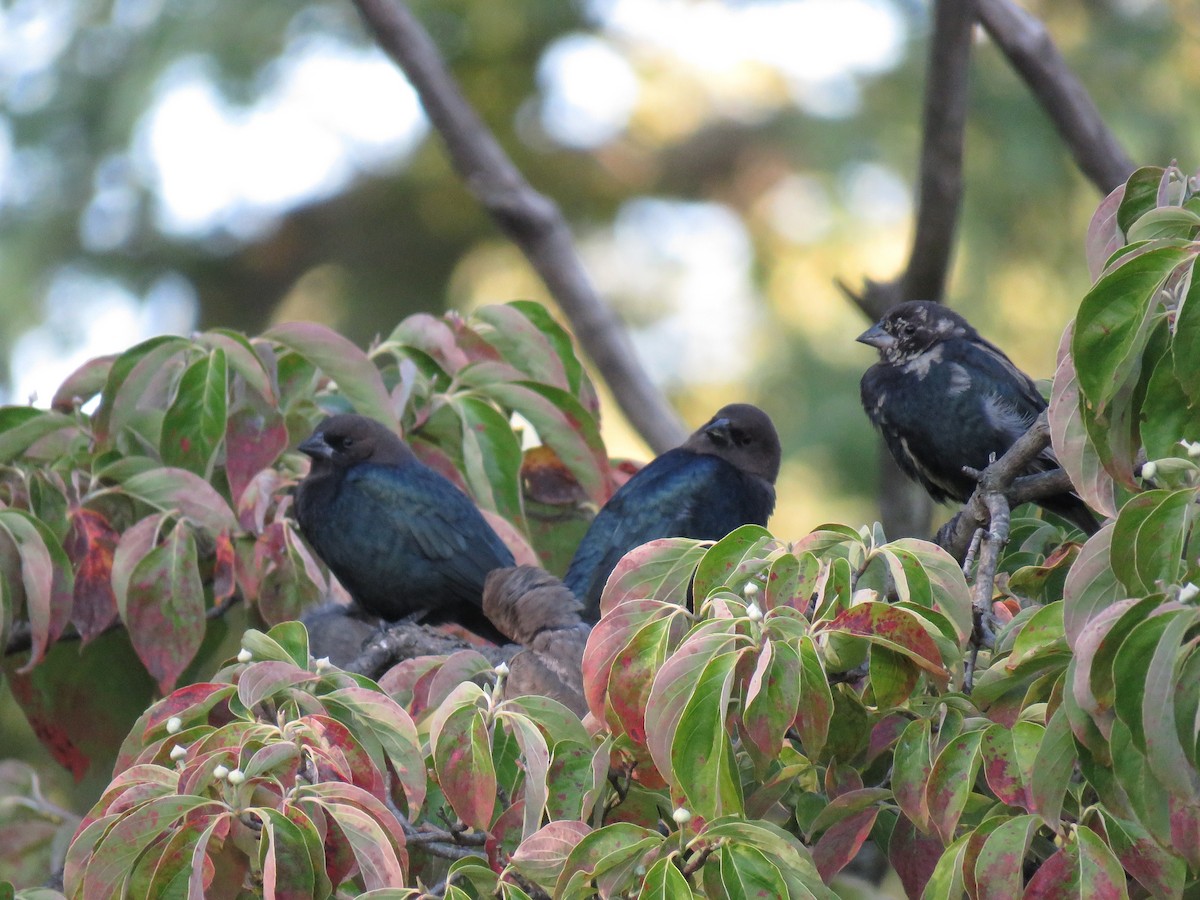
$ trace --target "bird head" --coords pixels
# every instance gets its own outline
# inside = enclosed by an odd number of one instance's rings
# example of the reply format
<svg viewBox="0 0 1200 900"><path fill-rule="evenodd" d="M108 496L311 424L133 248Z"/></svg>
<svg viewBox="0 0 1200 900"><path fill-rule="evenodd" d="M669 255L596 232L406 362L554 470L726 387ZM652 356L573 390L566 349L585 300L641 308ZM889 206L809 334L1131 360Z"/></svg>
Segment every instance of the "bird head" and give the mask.
<svg viewBox="0 0 1200 900"><path fill-rule="evenodd" d="M697 453L719 456L743 471L761 478L774 485L778 473L781 459L781 447L777 432L770 417L760 409L750 404L730 404L720 409L712 418L689 437L682 447Z"/></svg>
<svg viewBox="0 0 1200 900"><path fill-rule="evenodd" d="M348 468L361 463L369 462L382 464L399 465L411 458L411 452L401 439L383 424L364 416L353 414L339 414L327 418L319 424L313 434L299 445L298 449L312 459L314 471L333 468Z"/></svg>
<svg viewBox="0 0 1200 900"><path fill-rule="evenodd" d="M874 325L855 339L860 342L876 348L884 361L895 364L909 361L921 355L937 344L950 339L978 340L978 334L961 316L939 303L928 301L910 301L894 306Z"/></svg>

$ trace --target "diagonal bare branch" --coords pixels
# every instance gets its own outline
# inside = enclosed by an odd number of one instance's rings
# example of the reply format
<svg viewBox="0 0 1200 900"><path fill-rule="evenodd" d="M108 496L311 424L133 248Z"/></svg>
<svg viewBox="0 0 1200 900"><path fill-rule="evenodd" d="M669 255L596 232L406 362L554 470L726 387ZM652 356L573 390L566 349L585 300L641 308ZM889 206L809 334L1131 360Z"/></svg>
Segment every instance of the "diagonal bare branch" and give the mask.
<svg viewBox="0 0 1200 900"><path fill-rule="evenodd" d="M1136 166L1101 118L1091 97L1076 76L1072 73L1042 22L1010 0L978 0L978 15L985 29L1040 102L1083 173L1104 194L1125 182Z"/></svg>
<svg viewBox="0 0 1200 900"><path fill-rule="evenodd" d="M687 435L680 419L646 373L618 316L596 293L579 258L570 230L558 207L527 182L461 92L427 32L402 0L353 0L380 45L403 70L418 93L427 115L442 137L454 166L467 188L487 210L500 228L520 247L570 321L576 336L606 381L626 416L657 454L679 444Z"/></svg>

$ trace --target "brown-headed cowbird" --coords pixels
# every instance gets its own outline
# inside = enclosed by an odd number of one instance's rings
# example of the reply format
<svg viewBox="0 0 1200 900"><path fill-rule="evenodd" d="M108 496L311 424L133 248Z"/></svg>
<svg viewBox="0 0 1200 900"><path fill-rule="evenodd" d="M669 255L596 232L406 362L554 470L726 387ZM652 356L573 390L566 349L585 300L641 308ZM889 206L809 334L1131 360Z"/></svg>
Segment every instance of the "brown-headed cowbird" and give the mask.
<svg viewBox="0 0 1200 900"><path fill-rule="evenodd" d="M342 414L326 418L298 448L312 459L312 468L296 491L296 513L302 534L358 604L367 612L393 622L416 613L429 623L454 622L494 641L502 637L481 611L483 585L488 571L514 565L513 556L469 498L447 479L419 461L408 446L384 425L361 415Z"/></svg>
<svg viewBox="0 0 1200 900"><path fill-rule="evenodd" d="M933 301L911 301L895 306L856 340L879 350L880 361L867 370L861 382L861 400L868 416L881 433L888 448L902 470L923 485L934 501L968 501L977 482L962 470L965 466L980 470L987 466L993 454L999 459L1048 406L1031 379L1017 368L999 348L982 338L962 316ZM1100 527L1082 500L1071 492L1038 501L1039 505L1076 525L1089 535ZM1057 469L1058 463L1049 447L1028 468L1027 475Z"/></svg>
<svg viewBox="0 0 1200 900"><path fill-rule="evenodd" d="M722 408L679 447L663 453L640 470L613 495L596 516L576 552L563 580L584 604L584 618L592 622L598 618L601 593L615 565L630 550L649 541L673 536L716 541L743 524L765 525L775 505L774 483L780 467L781 451L778 435L769 415L750 404L731 404Z"/></svg>

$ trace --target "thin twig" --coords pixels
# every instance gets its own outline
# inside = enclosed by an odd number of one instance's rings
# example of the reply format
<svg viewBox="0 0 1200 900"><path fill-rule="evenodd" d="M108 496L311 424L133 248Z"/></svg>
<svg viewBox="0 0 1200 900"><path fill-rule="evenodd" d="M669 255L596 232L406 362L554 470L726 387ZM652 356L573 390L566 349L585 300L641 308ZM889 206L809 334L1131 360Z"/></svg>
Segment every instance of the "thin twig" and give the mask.
<svg viewBox="0 0 1200 900"><path fill-rule="evenodd" d="M1010 0L977 0L979 18L986 30L1041 104L1084 175L1104 194L1124 183L1136 166L1103 121L1089 94L1068 66L1042 22Z"/></svg>
<svg viewBox="0 0 1200 900"><path fill-rule="evenodd" d="M404 71L417 92L430 121L442 136L453 165L467 188L491 215L499 227L519 246L571 322L574 332L613 392L625 415L657 454L681 443L687 434L679 418L646 373L618 316L596 293L579 258L568 226L555 203L531 187L465 98L427 32L402 0L353 0L382 48Z"/></svg>

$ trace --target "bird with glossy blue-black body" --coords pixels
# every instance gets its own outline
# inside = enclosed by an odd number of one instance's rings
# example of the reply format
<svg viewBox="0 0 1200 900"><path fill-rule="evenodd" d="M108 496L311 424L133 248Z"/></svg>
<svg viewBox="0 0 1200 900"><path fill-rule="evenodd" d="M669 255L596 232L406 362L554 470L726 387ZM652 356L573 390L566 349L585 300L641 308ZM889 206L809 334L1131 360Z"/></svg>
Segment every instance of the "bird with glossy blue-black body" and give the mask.
<svg viewBox="0 0 1200 900"><path fill-rule="evenodd" d="M781 451L778 435L769 415L750 404L732 404L722 408L679 447L663 453L633 475L601 508L578 548L563 580L584 605L584 617L591 622L599 617L600 596L613 569L627 552L649 541L673 536L716 541L743 524L765 525L775 505L774 483L779 472Z"/></svg>
<svg viewBox="0 0 1200 900"><path fill-rule="evenodd" d="M419 613L424 623L454 622L494 641L504 639L482 612L482 591L487 574L494 569L515 565L513 556L470 499L449 480L418 460L404 441L381 423L361 415L341 414L326 418L298 448L312 459L310 471L296 489L296 514L303 536L363 610L392 622Z"/></svg>
<svg viewBox="0 0 1200 900"><path fill-rule="evenodd" d="M862 376L861 403L901 469L924 486L933 500L967 502L978 483L962 468L984 469L993 457L998 458L1031 427L1047 405L1035 385L1000 349L986 340L960 315L938 303L916 300L895 306L856 340L878 349L880 360ZM1063 493L1037 502L1091 535L1100 527L1094 516L1075 493ZM1030 466L1025 474L1050 471L1060 467L1049 447Z"/></svg>

